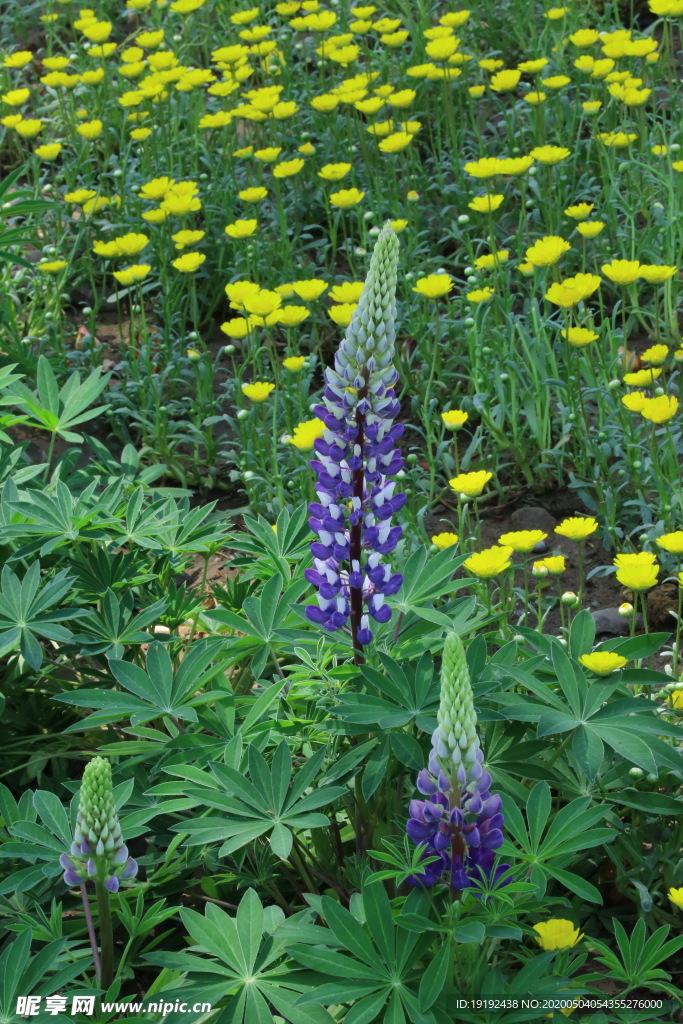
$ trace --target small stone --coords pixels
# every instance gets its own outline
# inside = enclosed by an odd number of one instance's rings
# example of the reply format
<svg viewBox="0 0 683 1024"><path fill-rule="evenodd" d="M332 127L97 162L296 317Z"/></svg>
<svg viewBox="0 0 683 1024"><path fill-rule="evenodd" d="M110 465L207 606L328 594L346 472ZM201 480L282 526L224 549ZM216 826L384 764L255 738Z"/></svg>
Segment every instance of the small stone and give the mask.
<svg viewBox="0 0 683 1024"><path fill-rule="evenodd" d="M553 532L558 522L545 508L534 506L515 510L510 517L510 526L515 530L530 530L539 529L549 534Z"/></svg>
<svg viewBox="0 0 683 1024"><path fill-rule="evenodd" d="M630 634L630 619L620 615L618 607L603 608L592 612L595 623L596 635L603 635L624 636ZM636 620L636 625L638 629L642 624L642 617L639 613Z"/></svg>

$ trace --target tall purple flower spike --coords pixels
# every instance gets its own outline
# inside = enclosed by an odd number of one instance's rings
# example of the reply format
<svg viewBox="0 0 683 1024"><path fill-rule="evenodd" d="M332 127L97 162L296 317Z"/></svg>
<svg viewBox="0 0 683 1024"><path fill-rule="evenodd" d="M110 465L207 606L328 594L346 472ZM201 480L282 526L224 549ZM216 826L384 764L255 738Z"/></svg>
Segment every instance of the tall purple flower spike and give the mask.
<svg viewBox="0 0 683 1024"><path fill-rule="evenodd" d="M396 593L402 585L402 574L394 573L382 557L393 552L402 535L402 526L391 524L391 519L405 505L406 496L395 492L395 482L389 479L403 467L400 451L395 447L404 430L403 426L392 422L401 410L393 388L399 375L393 364L394 356L398 238L388 224L378 236L362 295L335 357L334 369L325 370L324 404L314 408L326 428L322 438L315 441L316 458L310 462L317 475L317 500L309 505L309 525L318 538L310 545L315 567L305 570L306 579L318 588L317 605L306 606L307 618L331 631L346 627L349 620L356 656L373 638L369 620L386 623L393 615L386 598Z"/></svg>

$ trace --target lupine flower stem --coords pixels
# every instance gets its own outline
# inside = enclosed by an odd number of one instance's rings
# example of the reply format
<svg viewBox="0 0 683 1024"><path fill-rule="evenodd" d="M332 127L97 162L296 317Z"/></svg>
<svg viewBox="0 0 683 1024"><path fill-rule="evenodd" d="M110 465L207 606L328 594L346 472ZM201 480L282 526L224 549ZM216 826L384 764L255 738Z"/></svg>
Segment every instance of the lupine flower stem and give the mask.
<svg viewBox="0 0 683 1024"><path fill-rule="evenodd" d="M93 959L96 975L99 979L101 972L100 960L96 934L95 931L88 897L85 883L81 883L80 889L89 939L93 955Z"/></svg>
<svg viewBox="0 0 683 1024"><path fill-rule="evenodd" d="M102 881L96 880L95 886L98 908L100 939L100 968L98 976L98 985L107 992L113 982L113 928L109 898L109 893Z"/></svg>

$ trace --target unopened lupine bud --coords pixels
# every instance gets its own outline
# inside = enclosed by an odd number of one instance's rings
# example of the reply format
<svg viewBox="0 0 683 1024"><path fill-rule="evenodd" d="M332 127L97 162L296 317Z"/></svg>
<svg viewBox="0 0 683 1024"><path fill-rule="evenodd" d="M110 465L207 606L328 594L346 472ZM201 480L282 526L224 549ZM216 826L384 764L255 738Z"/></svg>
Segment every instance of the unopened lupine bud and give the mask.
<svg viewBox="0 0 683 1024"><path fill-rule="evenodd" d="M437 754L439 765L445 775L461 785L482 775L481 762L483 758L476 727L477 721L469 672L461 639L457 633L451 631L446 638L443 653L440 702L437 718L438 725L432 736L432 744Z"/></svg>
<svg viewBox="0 0 683 1024"><path fill-rule="evenodd" d="M122 836L114 798L110 763L98 755L90 761L85 770L81 786L74 838L69 854L62 854L60 858L66 884L73 885L91 880L101 882L110 892L118 892L120 880L134 878L137 872L137 864L129 855Z"/></svg>

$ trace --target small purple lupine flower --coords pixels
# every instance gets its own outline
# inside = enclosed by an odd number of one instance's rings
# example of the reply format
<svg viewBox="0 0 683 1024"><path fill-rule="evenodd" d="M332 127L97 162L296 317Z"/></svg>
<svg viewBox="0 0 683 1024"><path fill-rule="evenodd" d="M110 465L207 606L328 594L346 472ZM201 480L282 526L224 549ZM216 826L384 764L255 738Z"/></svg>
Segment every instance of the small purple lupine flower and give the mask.
<svg viewBox="0 0 683 1024"><path fill-rule="evenodd" d="M495 858L494 851L502 845L504 821L501 796L490 792L491 776L483 766L483 753L476 730L476 718L468 669L461 641L457 633L450 633L445 640L442 663L440 704L437 717L438 725L433 735L428 769L421 770L417 779L417 789L426 799L413 799L410 804L406 831L415 844L423 847L423 859L438 856L439 860L426 864L424 870L409 877L409 884L429 886L444 878L458 891L488 882L496 882L510 867L504 863L494 869Z"/></svg>
<svg viewBox="0 0 683 1024"><path fill-rule="evenodd" d="M315 567L305 570L306 579L318 588L317 605L306 606L307 617L331 631L346 627L349 620L357 662L363 646L372 641L371 619L378 623L387 623L393 614L386 599L400 589L403 577L382 559L397 547L403 528L390 520L405 505L406 496L396 492L392 478L402 467L402 457L396 445L405 428L393 422L401 408L393 390L399 375L393 364L394 356L398 238L388 224L377 238L363 292L335 357L334 369L326 369L323 403L313 410L326 426L323 437L315 441L316 458L310 462L317 475L317 500L309 505L309 525L318 538L310 545Z"/></svg>
<svg viewBox="0 0 683 1024"><path fill-rule="evenodd" d="M85 768L79 798L79 805L73 842L69 853L60 855L60 864L64 870L64 882L71 887L88 881L100 881L110 893L119 891L120 879L132 879L137 873L137 864L129 855L123 840L114 798L110 763L103 758L98 756L91 760Z"/></svg>

